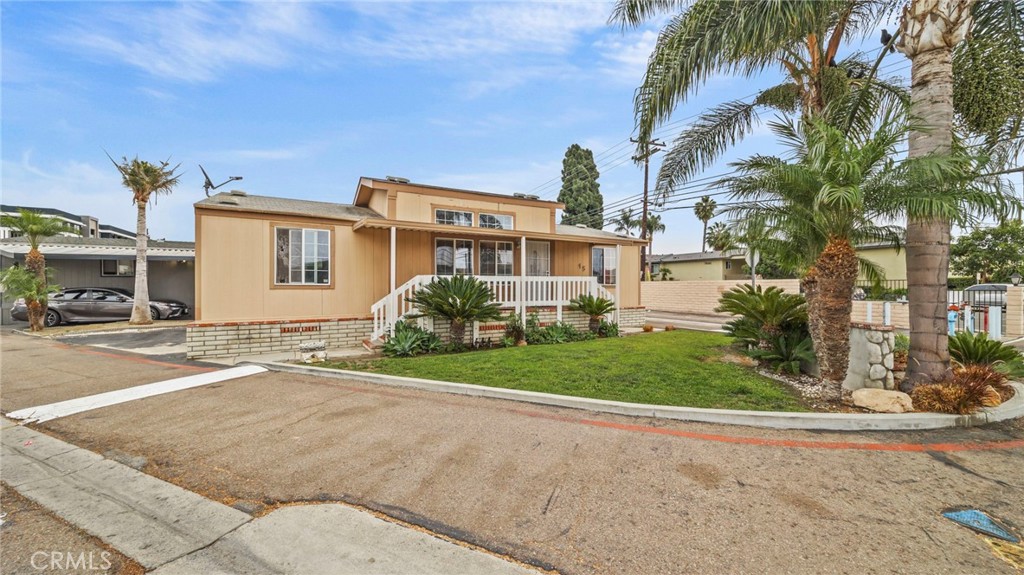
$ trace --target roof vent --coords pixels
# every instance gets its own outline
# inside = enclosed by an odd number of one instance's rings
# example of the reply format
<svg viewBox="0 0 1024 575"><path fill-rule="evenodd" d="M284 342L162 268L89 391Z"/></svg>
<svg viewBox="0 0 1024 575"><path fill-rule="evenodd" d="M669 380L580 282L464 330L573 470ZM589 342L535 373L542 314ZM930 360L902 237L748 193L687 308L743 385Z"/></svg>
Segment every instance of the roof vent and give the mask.
<svg viewBox="0 0 1024 575"><path fill-rule="evenodd" d="M390 176L386 176L386 181L403 184L411 183L409 179L401 177Z"/></svg>
<svg viewBox="0 0 1024 575"><path fill-rule="evenodd" d="M589 227L586 225L581 223L577 223L576 225L575 223L575 227L583 229L587 229Z"/></svg>
<svg viewBox="0 0 1024 575"><path fill-rule="evenodd" d="M247 196L246 192L245 192L241 190L231 190L230 193L231 196L241 197L245 197Z"/></svg>
<svg viewBox="0 0 1024 575"><path fill-rule="evenodd" d="M531 200L538 200L540 199L538 195L526 195L525 198Z"/></svg>
<svg viewBox="0 0 1024 575"><path fill-rule="evenodd" d="M234 198L230 197L224 197L226 198L219 199L217 203L227 205L239 205L239 201Z"/></svg>
<svg viewBox="0 0 1024 575"><path fill-rule="evenodd" d="M514 192L513 197L518 198L526 199L528 197L527 194L521 193L515 193Z"/></svg>

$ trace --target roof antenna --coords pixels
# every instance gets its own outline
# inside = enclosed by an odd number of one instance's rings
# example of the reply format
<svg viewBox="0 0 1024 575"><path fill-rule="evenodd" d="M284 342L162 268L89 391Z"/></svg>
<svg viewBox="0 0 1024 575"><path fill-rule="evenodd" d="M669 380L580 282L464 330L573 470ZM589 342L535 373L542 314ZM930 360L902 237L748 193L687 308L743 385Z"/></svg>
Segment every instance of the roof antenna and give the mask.
<svg viewBox="0 0 1024 575"><path fill-rule="evenodd" d="M203 187L207 197L210 197L210 191L218 188L230 182L244 179L240 176L233 176L220 184L214 185L203 167L199 165L205 179Z"/></svg>

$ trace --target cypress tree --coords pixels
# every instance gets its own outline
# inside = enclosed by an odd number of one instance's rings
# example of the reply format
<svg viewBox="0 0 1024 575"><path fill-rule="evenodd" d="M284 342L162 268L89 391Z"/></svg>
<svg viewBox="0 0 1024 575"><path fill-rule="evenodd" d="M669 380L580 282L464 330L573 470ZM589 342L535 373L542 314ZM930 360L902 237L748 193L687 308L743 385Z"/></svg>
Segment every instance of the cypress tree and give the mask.
<svg viewBox="0 0 1024 575"><path fill-rule="evenodd" d="M573 143L567 150L563 161L561 190L558 197L558 201L565 204L561 223L565 225L582 224L595 229L603 229L603 198L600 192L598 180L599 174L592 151Z"/></svg>

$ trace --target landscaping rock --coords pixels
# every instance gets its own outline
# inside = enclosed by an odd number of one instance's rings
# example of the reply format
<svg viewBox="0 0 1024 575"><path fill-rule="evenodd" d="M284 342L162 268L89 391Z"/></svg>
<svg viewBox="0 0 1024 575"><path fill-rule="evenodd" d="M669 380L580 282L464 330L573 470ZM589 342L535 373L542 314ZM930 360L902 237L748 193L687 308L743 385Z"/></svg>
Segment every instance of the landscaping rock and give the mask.
<svg viewBox="0 0 1024 575"><path fill-rule="evenodd" d="M887 371L883 365L879 364L872 364L869 370L869 378L872 380L879 381L884 379L886 375Z"/></svg>
<svg viewBox="0 0 1024 575"><path fill-rule="evenodd" d="M913 411L913 405L910 396L904 392L876 389L864 388L856 390L852 394L854 405L876 412L889 413L903 413Z"/></svg>
<svg viewBox="0 0 1024 575"><path fill-rule="evenodd" d="M872 331L867 331L865 334L866 339L870 342L875 344L879 344L883 342L883 337L880 332Z"/></svg>

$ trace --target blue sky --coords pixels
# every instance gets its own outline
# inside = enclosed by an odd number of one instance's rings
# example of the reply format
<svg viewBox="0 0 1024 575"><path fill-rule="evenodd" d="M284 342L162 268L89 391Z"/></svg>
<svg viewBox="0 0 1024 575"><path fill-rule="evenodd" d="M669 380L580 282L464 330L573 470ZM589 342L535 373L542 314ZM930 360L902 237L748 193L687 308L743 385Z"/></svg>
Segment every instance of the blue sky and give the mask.
<svg viewBox="0 0 1024 575"><path fill-rule="evenodd" d="M624 143L633 130L632 98L657 33L657 24L627 32L607 24L611 2L208 3L8 2L2 3L2 186L4 203L51 207L98 216L104 223L134 229L134 208L106 154L182 163L181 185L149 210L151 237L185 240L194 238L192 203L203 198L201 162L217 184L236 174L245 179L229 186L257 194L350 203L359 176L401 176L419 182L503 193L525 192L551 199L557 197L562 156L569 145L576 142L595 151L606 204L641 193L643 171L627 159L633 149ZM672 121L677 122L715 103L752 94L778 80L775 74L756 79L715 78L677 110ZM664 212L668 232L654 239L655 253L700 250L700 224L689 209ZM763 128L706 174L722 173L728 159L776 150L772 136ZM669 142L679 126L657 133ZM908 67L903 59L891 72Z"/></svg>

